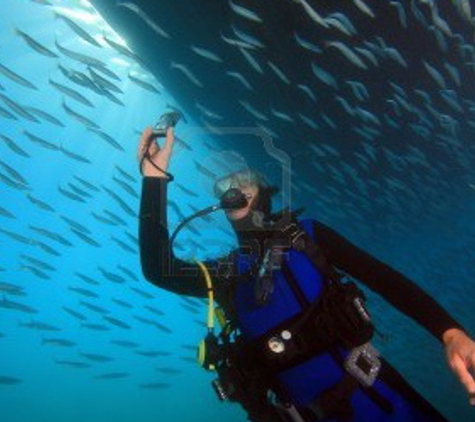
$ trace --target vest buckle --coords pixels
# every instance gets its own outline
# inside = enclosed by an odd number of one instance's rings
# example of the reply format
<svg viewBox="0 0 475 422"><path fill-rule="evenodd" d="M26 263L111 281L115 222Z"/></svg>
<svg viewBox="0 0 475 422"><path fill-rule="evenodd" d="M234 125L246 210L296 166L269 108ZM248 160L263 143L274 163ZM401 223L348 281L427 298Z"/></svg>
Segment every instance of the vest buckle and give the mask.
<svg viewBox="0 0 475 422"><path fill-rule="evenodd" d="M353 348L345 360L344 364L345 370L364 386L369 387L374 383L379 373L381 366L381 362L379 358L379 353L369 342L355 348Z"/></svg>

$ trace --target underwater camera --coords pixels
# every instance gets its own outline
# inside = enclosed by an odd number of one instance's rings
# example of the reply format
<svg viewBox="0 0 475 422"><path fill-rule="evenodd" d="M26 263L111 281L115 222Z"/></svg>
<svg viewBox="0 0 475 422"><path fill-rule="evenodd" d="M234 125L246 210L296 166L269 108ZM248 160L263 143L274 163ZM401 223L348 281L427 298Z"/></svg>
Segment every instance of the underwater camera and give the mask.
<svg viewBox="0 0 475 422"><path fill-rule="evenodd" d="M173 112L169 112L162 115L153 129L153 135L157 137L165 137L167 132L168 128L173 127L178 123L182 116L181 113L175 111Z"/></svg>

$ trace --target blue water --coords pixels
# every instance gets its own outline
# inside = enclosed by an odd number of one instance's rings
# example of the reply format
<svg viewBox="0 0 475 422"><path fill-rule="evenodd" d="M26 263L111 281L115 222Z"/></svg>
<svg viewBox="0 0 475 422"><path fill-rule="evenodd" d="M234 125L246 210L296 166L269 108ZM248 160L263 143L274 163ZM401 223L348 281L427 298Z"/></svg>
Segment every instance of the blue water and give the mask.
<svg viewBox="0 0 475 422"><path fill-rule="evenodd" d="M141 275L137 243L137 216L141 186L135 151L141 129L155 122L170 103L189 110L188 105L175 99L166 84L134 60L118 53L104 41L103 35L119 43L124 41L86 1L56 1L54 9L37 1L3 0L0 9L0 63L34 84L38 89L26 88L0 73L0 93L22 106L38 108L61 120L61 127L35 114L39 122L28 121L0 100L0 106L17 117L13 119L0 115L0 132L29 154L28 158L13 151L3 139L0 143L0 173L12 182L16 177L11 167L26 181L15 187L0 179L0 207L7 212L0 213L0 282L18 285L17 294L1 291L2 299L35 308L36 313L0 307L0 377L10 377L0 384L0 418L1 422L132 421L136 422L213 420L245 421L245 414L236 406L219 403L209 384L214 375L204 371L194 362L194 347L205 332L206 306L199 300L188 301L148 284ZM457 187L459 195L431 212L427 223L422 212L415 231L389 230L391 238L373 236L369 225L358 240L358 230L346 222L343 211L307 200L307 214L312 215L312 206L331 224L418 282L471 331L475 333L473 265L474 228L473 219L475 191L468 185ZM387 341L376 340L381 351L431 402L454 422L473 420L474 412L468 407L463 390L445 364L443 349L428 333L368 292L373 314L381 331L389 336ZM208 177L196 172L194 162L210 163L212 157L225 147L189 112L186 122L181 122L176 132L193 150L178 144L170 170L177 175L177 182L198 194L192 198L171 184L170 198L184 215L213 203ZM65 78L58 66L87 73L87 67L59 52L54 40L64 47L99 59L121 79L113 82L123 91L118 96L124 107ZM177 254L187 258L219 255L232 246L234 237L219 230L227 224L222 215L214 216L214 223L194 222L201 235L185 230L179 237ZM91 120L122 147L119 151L64 110L63 104ZM73 19L101 44L101 48L88 44L60 19L54 17L53 10ZM60 93L49 82L49 78L79 92L94 104L90 108ZM59 56L53 59L36 52L15 31L22 30ZM145 89L128 78L129 72L158 88L160 95ZM74 232L66 217L88 229L89 242ZM24 131L47 141L60 149L50 149L31 141ZM252 161L253 147L248 148L249 157L235 154L230 167L241 167L240 159ZM53 325L58 332L24 326L33 322ZM171 203L169 221L173 228L181 218ZM66 155L60 148L89 160L85 163ZM75 345L63 346L53 343L52 339L70 340ZM112 341L134 341L133 347L123 347ZM206 251L185 240L192 240L209 246ZM90 329L84 324L100 324L105 330ZM88 297L76 288L86 289L97 297ZM127 326L121 327L104 317L114 318ZM61 193L61 189L76 195L76 200ZM111 191L124 201L122 205L110 195ZM103 311L88 309L87 304L99 306ZM85 321L71 314L70 310L80 313ZM102 355L104 362L95 361L94 355ZM52 266L46 269L34 259ZM115 281L106 277L107 272L115 276ZM312 183L311 175L302 181ZM388 233L379 225L379 233Z"/></svg>

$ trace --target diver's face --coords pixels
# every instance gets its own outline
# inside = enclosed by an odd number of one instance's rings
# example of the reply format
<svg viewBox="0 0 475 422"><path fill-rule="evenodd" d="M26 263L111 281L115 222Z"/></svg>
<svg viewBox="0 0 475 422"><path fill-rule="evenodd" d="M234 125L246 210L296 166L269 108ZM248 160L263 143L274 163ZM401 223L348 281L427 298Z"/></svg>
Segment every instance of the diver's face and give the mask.
<svg viewBox="0 0 475 422"><path fill-rule="evenodd" d="M239 186L239 188L246 196L248 200L248 205L244 208L233 210L226 210L225 212L228 219L234 221L239 220L247 216L252 208L256 200L259 190L258 186L249 185L245 186Z"/></svg>

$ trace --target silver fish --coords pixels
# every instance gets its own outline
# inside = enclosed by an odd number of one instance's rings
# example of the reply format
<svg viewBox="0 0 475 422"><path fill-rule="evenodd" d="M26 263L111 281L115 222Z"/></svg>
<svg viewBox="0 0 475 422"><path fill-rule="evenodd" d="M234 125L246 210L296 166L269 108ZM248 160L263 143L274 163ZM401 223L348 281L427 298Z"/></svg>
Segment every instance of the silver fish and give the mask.
<svg viewBox="0 0 475 422"><path fill-rule="evenodd" d="M62 360L55 360L55 362L56 364L69 366L76 368L87 368L91 366L91 365L81 362L76 361Z"/></svg>
<svg viewBox="0 0 475 422"><path fill-rule="evenodd" d="M22 380L18 378L12 377L10 376L0 375L0 385L12 385L17 384L22 382Z"/></svg>
<svg viewBox="0 0 475 422"><path fill-rule="evenodd" d="M108 380L115 379L113 380L125 378L129 376L130 376L130 374L126 372L110 372L101 374L93 376L93 379L100 380Z"/></svg>
<svg viewBox="0 0 475 422"><path fill-rule="evenodd" d="M15 215L11 213L11 212L4 208L0 206L0 215L7 218L14 219L16 218Z"/></svg>
<svg viewBox="0 0 475 422"><path fill-rule="evenodd" d="M79 231L81 231L86 234L90 234L90 230L88 228L74 220L69 217L68 217L61 215L60 218L66 222L69 226L74 228Z"/></svg>
<svg viewBox="0 0 475 422"><path fill-rule="evenodd" d="M307 15L316 23L324 28L328 28L328 24L326 23L325 19L320 16L305 0L295 0L296 3L300 3L303 7Z"/></svg>
<svg viewBox="0 0 475 422"><path fill-rule="evenodd" d="M372 18L375 18L375 14L374 13L370 8L363 0L353 0L353 2L357 8L365 14Z"/></svg>
<svg viewBox="0 0 475 422"><path fill-rule="evenodd" d="M115 167L122 177L126 179L130 182L134 183L138 183L138 179L125 170L119 165L115 165Z"/></svg>
<svg viewBox="0 0 475 422"><path fill-rule="evenodd" d="M0 107L0 115L3 117L14 120L18 120L18 117L9 111L2 107Z"/></svg>
<svg viewBox="0 0 475 422"><path fill-rule="evenodd" d="M313 62L312 62L311 66L313 73L317 78L318 79L325 84L334 88L334 89L338 89L339 88L338 83L334 76L320 67L318 66Z"/></svg>
<svg viewBox="0 0 475 422"><path fill-rule="evenodd" d="M315 130L319 129L319 127L315 120L308 117L300 113L298 113L298 115L304 123L310 127L310 128Z"/></svg>
<svg viewBox="0 0 475 422"><path fill-rule="evenodd" d="M121 306L127 309L132 309L133 307L134 306L125 301L119 299L113 298L112 301Z"/></svg>
<svg viewBox="0 0 475 422"><path fill-rule="evenodd" d="M172 386L170 383L160 382L153 382L151 383L145 383L139 384L140 389L141 388L148 389L163 389L168 388Z"/></svg>
<svg viewBox="0 0 475 422"><path fill-rule="evenodd" d="M53 58L58 58L58 56L53 52L35 40L30 36L24 32L18 29L14 30L18 36L19 35L32 49L41 54L48 57Z"/></svg>
<svg viewBox="0 0 475 422"><path fill-rule="evenodd" d="M19 326L33 329L43 331L61 331L61 328L58 327L50 324L38 321L33 321L26 323L20 323L18 324Z"/></svg>
<svg viewBox="0 0 475 422"><path fill-rule="evenodd" d="M462 83L460 73L458 69L454 66L447 62L446 63L445 61L444 66L454 83L459 87L460 87Z"/></svg>
<svg viewBox="0 0 475 422"><path fill-rule="evenodd" d="M324 122L328 124L327 125L333 129L336 129L337 127L336 123L325 113L321 113L321 117Z"/></svg>
<svg viewBox="0 0 475 422"><path fill-rule="evenodd" d="M30 272L37 277L46 280L50 280L51 278L47 273L33 266L29 265L21 265L20 268L20 270Z"/></svg>
<svg viewBox="0 0 475 422"><path fill-rule="evenodd" d="M96 286L100 284L100 282L94 279L93 278L79 272L75 272L73 273L87 283L92 285L96 285ZM80 231L82 231L81 229Z"/></svg>
<svg viewBox="0 0 475 422"><path fill-rule="evenodd" d="M381 126L381 122L379 118L373 113L367 110L360 107L356 107L355 110L355 114L360 117L363 121L368 123L372 123L378 126Z"/></svg>
<svg viewBox="0 0 475 422"><path fill-rule="evenodd" d="M397 11L398 15L398 18L401 25L404 29L407 29L407 17L406 12L402 3L398 1L392 1L391 0L390 5L395 7Z"/></svg>
<svg viewBox="0 0 475 422"><path fill-rule="evenodd" d="M82 314L76 311L65 306L62 306L62 309L66 311L68 313L76 318L81 321L85 321L87 318Z"/></svg>
<svg viewBox="0 0 475 422"><path fill-rule="evenodd" d="M93 67L89 66L88 65L88 70L91 76L94 83L104 89L112 91L121 94L124 92L121 89L111 82L96 72Z"/></svg>
<svg viewBox="0 0 475 422"><path fill-rule="evenodd" d="M79 195L84 198L90 198L93 196L88 192L87 192L79 187L70 182L68 182L67 185L73 192Z"/></svg>
<svg viewBox="0 0 475 422"><path fill-rule="evenodd" d="M303 91L312 101L316 102L317 100L316 96L315 95L311 89L306 85L302 84L298 84L300 85L297 85L297 88Z"/></svg>
<svg viewBox="0 0 475 422"><path fill-rule="evenodd" d="M42 340L42 344L47 344L64 347L71 347L76 345L76 343L72 341L64 339L58 338L43 338Z"/></svg>
<svg viewBox="0 0 475 422"><path fill-rule="evenodd" d="M246 60L252 68L256 71L261 74L264 74L264 72L262 68L255 58L247 51L243 49L239 48L240 51L243 55Z"/></svg>
<svg viewBox="0 0 475 422"><path fill-rule="evenodd" d="M244 41L232 38L226 36L221 33L221 39L228 44L239 48L248 49L255 49L256 47Z"/></svg>
<svg viewBox="0 0 475 422"><path fill-rule="evenodd" d="M102 47L94 37L90 35L87 31L77 24L72 20L64 15L55 11L53 12L55 17L56 18L61 19L80 37L87 42L92 45L100 48Z"/></svg>
<svg viewBox="0 0 475 422"><path fill-rule="evenodd" d="M39 120L35 118L32 114L27 112L24 107L5 95L0 93L0 100L2 100L9 108L20 116L30 121L37 123L39 123Z"/></svg>
<svg viewBox="0 0 475 422"><path fill-rule="evenodd" d="M163 37L168 39L170 38L169 34L162 29L158 24L151 19L149 15L142 10L138 5L132 2L117 1L115 6L123 7L127 8L133 12L147 24L154 32Z"/></svg>
<svg viewBox="0 0 475 422"><path fill-rule="evenodd" d="M171 69L176 69L182 72L185 76L190 81L195 85L199 87L203 87L203 85L197 78L186 66L182 64L176 63L172 61L170 65Z"/></svg>
<svg viewBox="0 0 475 422"><path fill-rule="evenodd" d="M351 107L346 99L340 96L335 97L335 101L339 102L342 106L344 110L348 115L353 116L354 116L355 113L353 108Z"/></svg>
<svg viewBox="0 0 475 422"><path fill-rule="evenodd" d="M34 314L38 313L38 310L34 308L24 304L10 300L4 297L3 299L0 299L0 307L6 309L8 309L21 312L30 314Z"/></svg>
<svg viewBox="0 0 475 422"><path fill-rule="evenodd" d="M37 246L43 250L45 252L56 257L61 256L61 253L56 250L50 246L40 241L35 241L35 246Z"/></svg>
<svg viewBox="0 0 475 422"><path fill-rule="evenodd" d="M93 211L92 210L91 214L98 222L109 225L116 226L118 225L117 222L111 219L101 216Z"/></svg>
<svg viewBox="0 0 475 422"><path fill-rule="evenodd" d="M353 36L357 34L357 30L348 17L343 14L344 13L336 12L327 16L325 19L329 26L332 26L328 20L333 20L333 25L339 29L343 33L349 36ZM338 22L342 25L335 25L336 22Z"/></svg>
<svg viewBox="0 0 475 422"><path fill-rule="evenodd" d="M131 329L132 327L128 324L116 318L105 315L103 315L103 318L110 323L120 328L127 329Z"/></svg>
<svg viewBox="0 0 475 422"><path fill-rule="evenodd" d="M153 85L147 82L140 78L129 73L128 78L133 82L139 86L151 92L158 93L160 93L159 89L157 88Z"/></svg>
<svg viewBox="0 0 475 422"><path fill-rule="evenodd" d="M4 183L6 185L18 190L30 190L29 186L22 183L7 176L2 173L0 173L0 181Z"/></svg>
<svg viewBox="0 0 475 422"><path fill-rule="evenodd" d="M7 67L1 64L0 65L0 72L11 80L20 85L36 90L38 89L36 86L29 81L18 74Z"/></svg>
<svg viewBox="0 0 475 422"><path fill-rule="evenodd" d="M74 245L61 235L50 230L40 227L29 224L28 226L30 230L31 230L41 235L57 242L63 245L64 246L72 246Z"/></svg>
<svg viewBox="0 0 475 422"><path fill-rule="evenodd" d="M107 214L110 218L110 219L118 225L127 226L128 223L123 219L118 216L114 213L106 209L105 208L104 213Z"/></svg>
<svg viewBox="0 0 475 422"><path fill-rule="evenodd" d="M35 135L25 130L24 129L23 133L30 141L35 143L46 149L57 151L59 151L60 147Z"/></svg>
<svg viewBox="0 0 475 422"><path fill-rule="evenodd" d="M101 94L102 92L101 88L97 85L95 83L89 76L82 72L66 68L58 63L58 67L65 77L74 83L81 86L91 90L96 93Z"/></svg>
<svg viewBox="0 0 475 422"><path fill-rule="evenodd" d="M223 60L217 55L211 51L208 50L200 47L194 46L190 46L191 50L200 56L214 62L221 63Z"/></svg>
<svg viewBox="0 0 475 422"><path fill-rule="evenodd" d="M101 314L106 314L110 313L110 311L106 309L93 304L92 303L82 300L78 303L81 305L93 311L94 312Z"/></svg>
<svg viewBox="0 0 475 422"><path fill-rule="evenodd" d="M334 17L326 17L325 20L329 27L333 27L337 29L344 34L348 36L353 36L354 34L350 32L346 26L338 19Z"/></svg>
<svg viewBox="0 0 475 422"><path fill-rule="evenodd" d="M92 127L90 127L86 128L96 134L108 143L114 148L120 151L124 151L124 149L113 137L102 131L96 128Z"/></svg>
<svg viewBox="0 0 475 422"><path fill-rule="evenodd" d="M100 65L102 66L90 66L95 68L94 69L100 73L101 73L108 77L117 81L122 81L122 80L119 76L109 69L104 65Z"/></svg>
<svg viewBox="0 0 475 422"><path fill-rule="evenodd" d="M353 64L358 67L362 69L367 69L367 67L365 63L345 44L341 42L337 41L332 41L334 42L330 42L326 43L326 48L334 47L335 48L347 59Z"/></svg>
<svg viewBox="0 0 475 422"><path fill-rule="evenodd" d="M286 122L294 123L294 119L289 115L283 112L276 110L271 107L271 113L278 118Z"/></svg>
<svg viewBox="0 0 475 422"><path fill-rule="evenodd" d="M92 66L100 68L105 68L106 64L99 60L89 56L70 50L60 45L56 39L55 44L58 50L63 54L72 59L80 62L86 65Z"/></svg>
<svg viewBox="0 0 475 422"><path fill-rule="evenodd" d="M25 185L28 185L28 181L17 171L12 167L6 163L1 160L0 161L0 165L6 170L8 174L12 177L18 182Z"/></svg>
<svg viewBox="0 0 475 422"><path fill-rule="evenodd" d="M401 65L403 67L408 69L408 65L398 50L392 47L385 47L383 50L384 53L391 58Z"/></svg>
<svg viewBox="0 0 475 422"><path fill-rule="evenodd" d="M64 123L63 123L58 119L54 116L40 109L34 107L28 106L24 106L24 110L33 115L35 115L56 125L56 126L65 127Z"/></svg>
<svg viewBox="0 0 475 422"><path fill-rule="evenodd" d="M136 343L128 340L111 340L110 342L114 344L118 345L122 347L129 348L134 348L139 347L139 344Z"/></svg>
<svg viewBox="0 0 475 422"><path fill-rule="evenodd" d="M136 211L131 208L121 197L111 190L105 187L103 187L103 188L116 202L130 217L136 217Z"/></svg>
<svg viewBox="0 0 475 422"><path fill-rule="evenodd" d="M63 99L62 104L62 106L66 113L84 125L89 129L100 129L98 125L96 123L75 111L73 110L68 106L67 105Z"/></svg>
<svg viewBox="0 0 475 422"><path fill-rule="evenodd" d="M253 11L249 9L237 4L232 2L232 0L229 0L229 4L232 10L238 15L248 20L253 21L257 23L262 23L262 19Z"/></svg>
<svg viewBox="0 0 475 422"><path fill-rule="evenodd" d="M55 212L55 209L51 206L45 202L39 199L34 197L30 194L28 192L27 197L30 202L39 208L46 211L51 212Z"/></svg>
<svg viewBox="0 0 475 422"><path fill-rule="evenodd" d="M369 62L370 62L375 66L379 66L379 63L377 58L373 52L372 52L367 49L360 47L355 47L355 50L363 56L367 58Z"/></svg>
<svg viewBox="0 0 475 422"><path fill-rule="evenodd" d="M195 101L195 105L198 110L200 110L201 113L207 117L211 118L215 120L222 120L223 118L222 116L208 109L199 103L200 102Z"/></svg>
<svg viewBox="0 0 475 422"><path fill-rule="evenodd" d="M253 36L238 29L232 25L231 27L236 36L245 43L249 45L251 45L257 48L263 48L266 46L256 38Z"/></svg>
<svg viewBox="0 0 475 422"><path fill-rule="evenodd" d="M110 281L121 284L126 282L126 279L122 276L113 272L109 271L106 270L101 267L98 267L98 269L102 274L102 275Z"/></svg>
<svg viewBox="0 0 475 422"><path fill-rule="evenodd" d="M259 119L264 121L268 121L268 118L254 107L252 105L245 101L241 100L239 100L239 102L250 114Z"/></svg>
<svg viewBox="0 0 475 422"><path fill-rule="evenodd" d="M113 360L114 360L114 358L104 355L102 355L90 353L79 352L80 355L92 361L99 362L109 362Z"/></svg>
<svg viewBox="0 0 475 422"><path fill-rule="evenodd" d="M103 35L103 39L115 50L121 54L126 56L140 63L143 61L136 55L136 54L131 51L125 46L116 42L109 38L105 35Z"/></svg>
<svg viewBox="0 0 475 422"><path fill-rule="evenodd" d="M236 79L237 80L247 89L252 91L253 89L252 87L245 77L241 74L237 72L231 71L227 71L226 74L231 77Z"/></svg>
<svg viewBox="0 0 475 422"><path fill-rule="evenodd" d="M118 268L126 274L131 280L140 281L139 277L135 274L135 272L130 269L120 265L118 265Z"/></svg>
<svg viewBox="0 0 475 422"><path fill-rule="evenodd" d="M445 89L446 87L446 83L441 73L434 67L430 65L427 61L423 60L423 63L425 68L430 76L436 83L440 88Z"/></svg>
<svg viewBox="0 0 475 422"><path fill-rule="evenodd" d="M88 99L78 92L73 89L70 88L52 80L53 79L49 79L49 83L59 91L64 94L77 101L89 107L94 107L93 103L88 100Z"/></svg>
<svg viewBox="0 0 475 422"><path fill-rule="evenodd" d="M25 295L24 287L11 283L0 282L0 291L1 291L8 294L9 295L19 295L17 296Z"/></svg>
<svg viewBox="0 0 475 422"><path fill-rule="evenodd" d="M294 37L299 45L305 49L313 52L319 54L323 51L322 48L304 39L295 32L294 33Z"/></svg>
<svg viewBox="0 0 475 422"><path fill-rule="evenodd" d="M288 78L282 71L282 70L272 63L273 62L268 61L267 62L269 66L274 72L280 80L286 84L290 84L290 80Z"/></svg>
<svg viewBox="0 0 475 422"><path fill-rule="evenodd" d="M445 34L449 37L452 37L453 35L452 31L449 26L447 22L440 17L437 7L436 3L435 3L431 1L429 3L431 7L431 14L432 20L435 26L438 28Z"/></svg>
<svg viewBox="0 0 475 422"><path fill-rule="evenodd" d="M79 162L90 164L91 164L91 161L87 158L83 156L68 150L61 146L60 148L62 153L63 153L67 156Z"/></svg>

